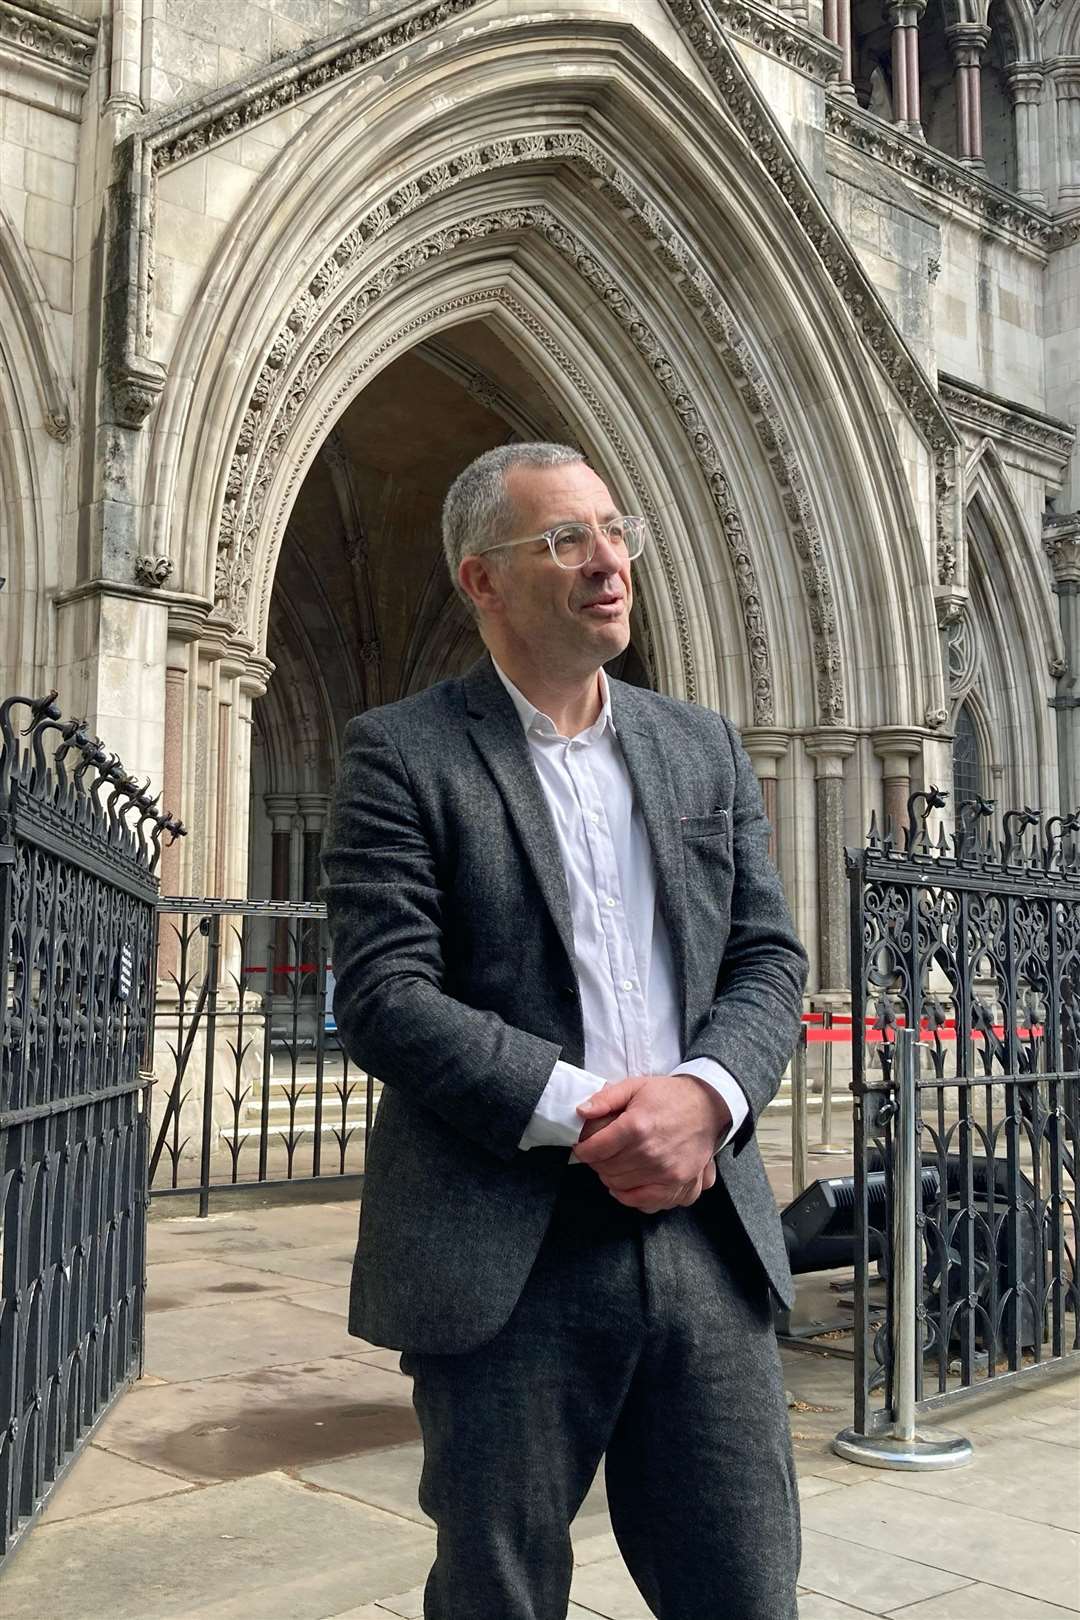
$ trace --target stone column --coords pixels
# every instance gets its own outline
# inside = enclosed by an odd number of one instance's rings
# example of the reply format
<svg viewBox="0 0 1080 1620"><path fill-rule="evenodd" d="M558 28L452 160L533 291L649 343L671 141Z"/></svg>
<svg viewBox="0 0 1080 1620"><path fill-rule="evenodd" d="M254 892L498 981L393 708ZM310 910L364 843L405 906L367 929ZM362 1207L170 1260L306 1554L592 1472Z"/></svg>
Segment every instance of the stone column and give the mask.
<svg viewBox="0 0 1080 1620"><path fill-rule="evenodd" d="M265 808L271 820L271 899L282 901L291 900L290 883L291 849L294 817L299 813L298 801L295 795L267 794L264 798ZM279 969L290 961L290 929L287 920L281 920L275 925L274 942L275 969ZM275 993L286 989L283 978L278 975L272 987Z"/></svg>
<svg viewBox="0 0 1080 1620"><path fill-rule="evenodd" d="M1014 112L1014 126L1017 167L1016 189L1020 199L1045 207L1046 194L1042 184L1039 129L1039 106L1042 96L1044 77L1041 68L1015 63L1007 72L1006 83Z"/></svg>
<svg viewBox="0 0 1080 1620"><path fill-rule="evenodd" d="M830 89L854 101L852 34L851 21L851 0L824 0L823 19L823 31L827 39L841 48L841 58L836 77L830 81Z"/></svg>
<svg viewBox="0 0 1080 1620"><path fill-rule="evenodd" d="M778 761L789 751L790 737L786 732L771 728L751 728L741 733L742 742L751 758L761 791L766 815L770 824L769 855L775 862L777 855L777 830L779 809L777 771Z"/></svg>
<svg viewBox="0 0 1080 1620"><path fill-rule="evenodd" d="M324 794L301 794L298 798L299 812L303 819L303 900L316 900L320 879L320 859L325 821L329 806L329 796Z"/></svg>
<svg viewBox="0 0 1080 1620"><path fill-rule="evenodd" d="M1056 114L1058 172L1057 206L1061 209L1070 210L1080 202L1080 66L1070 64L1053 72Z"/></svg>
<svg viewBox="0 0 1080 1620"><path fill-rule="evenodd" d="M1065 653L1065 667L1057 672L1057 690L1050 704L1056 712L1061 815L1080 809L1080 512L1051 517L1044 525L1044 545L1050 557L1054 578L1053 590L1057 596Z"/></svg>
<svg viewBox="0 0 1080 1620"><path fill-rule="evenodd" d="M925 6L925 0L888 0L886 11L892 31L893 107L895 126L915 138L924 138L921 123L921 95L918 38L918 25Z"/></svg>
<svg viewBox="0 0 1080 1620"><path fill-rule="evenodd" d="M893 838L899 847L903 828L907 825L907 801L911 791L911 761L922 754L923 742L922 733L898 726L879 727L870 735L875 754L882 760L884 818L882 832L887 831L891 819Z"/></svg>
<svg viewBox="0 0 1080 1620"><path fill-rule="evenodd" d="M844 762L854 751L856 740L854 733L832 728L824 728L803 738L806 752L815 762L819 951L819 989L823 992L842 992L849 984L848 950L848 889L845 865L844 821L845 817Z"/></svg>
<svg viewBox="0 0 1080 1620"><path fill-rule="evenodd" d="M983 165L983 146L981 92L981 59L989 38L989 29L982 24L962 23L946 28L946 38L953 60L957 116L957 154L960 162L980 169Z"/></svg>

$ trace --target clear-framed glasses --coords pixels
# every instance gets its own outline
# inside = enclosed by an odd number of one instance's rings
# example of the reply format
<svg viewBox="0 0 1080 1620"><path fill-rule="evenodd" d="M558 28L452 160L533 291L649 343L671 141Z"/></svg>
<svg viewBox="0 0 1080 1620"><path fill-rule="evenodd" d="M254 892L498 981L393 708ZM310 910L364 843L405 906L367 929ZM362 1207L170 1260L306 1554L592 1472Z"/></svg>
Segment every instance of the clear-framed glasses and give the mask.
<svg viewBox="0 0 1080 1620"><path fill-rule="evenodd" d="M636 515L620 515L598 525L581 522L567 522L538 534L485 548L474 555L545 541L556 565L570 572L588 565L595 553L597 532L601 533L613 549L631 561L643 552L648 530L647 519Z"/></svg>

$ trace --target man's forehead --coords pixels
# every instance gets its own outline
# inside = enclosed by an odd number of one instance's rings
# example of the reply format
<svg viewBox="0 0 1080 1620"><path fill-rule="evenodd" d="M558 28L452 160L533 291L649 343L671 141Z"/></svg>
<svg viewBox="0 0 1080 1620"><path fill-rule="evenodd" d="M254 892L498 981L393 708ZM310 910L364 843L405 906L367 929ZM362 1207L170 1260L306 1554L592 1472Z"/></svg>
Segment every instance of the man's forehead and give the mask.
<svg viewBox="0 0 1080 1620"><path fill-rule="evenodd" d="M511 468L507 475L507 490L520 510L536 515L543 521L574 517L579 514L602 510L602 515L614 514L616 510L611 494L599 476L583 463L567 463L548 467L521 465Z"/></svg>

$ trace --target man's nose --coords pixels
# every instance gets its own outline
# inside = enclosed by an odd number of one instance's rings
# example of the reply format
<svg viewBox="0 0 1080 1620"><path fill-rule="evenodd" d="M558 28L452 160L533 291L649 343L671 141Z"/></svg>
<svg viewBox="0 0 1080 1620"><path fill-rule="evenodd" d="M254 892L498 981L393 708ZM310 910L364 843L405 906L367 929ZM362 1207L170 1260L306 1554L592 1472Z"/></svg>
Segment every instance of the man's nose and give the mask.
<svg viewBox="0 0 1080 1620"><path fill-rule="evenodd" d="M594 549L592 558L584 567L584 571L591 575L614 575L621 571L623 555L604 532L598 528L594 530Z"/></svg>

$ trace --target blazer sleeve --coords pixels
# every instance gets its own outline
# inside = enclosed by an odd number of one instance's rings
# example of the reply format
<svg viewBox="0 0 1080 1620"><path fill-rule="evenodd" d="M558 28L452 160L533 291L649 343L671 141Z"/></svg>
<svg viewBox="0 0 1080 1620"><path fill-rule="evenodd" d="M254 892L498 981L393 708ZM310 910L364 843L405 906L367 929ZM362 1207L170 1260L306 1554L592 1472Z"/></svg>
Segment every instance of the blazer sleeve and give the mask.
<svg viewBox="0 0 1080 1620"><path fill-rule="evenodd" d="M718 974L715 996L708 1016L691 1043L687 1058L708 1057L721 1064L740 1084L749 1102L749 1113L730 1143L736 1155L750 1138L759 1115L776 1094L797 1040L808 967L807 955L796 932L777 871L767 852L770 830L751 760L730 724L725 720L736 771L732 824L734 871L730 930Z"/></svg>
<svg viewBox="0 0 1080 1620"><path fill-rule="evenodd" d="M439 882L436 857L399 748L378 717L365 715L349 722L323 863L335 978L334 1013L347 1053L365 1070L437 1114L452 1128L504 1159L513 1158L562 1048L507 1023L494 1013L470 1007L444 992L443 923L444 895Z"/></svg>

